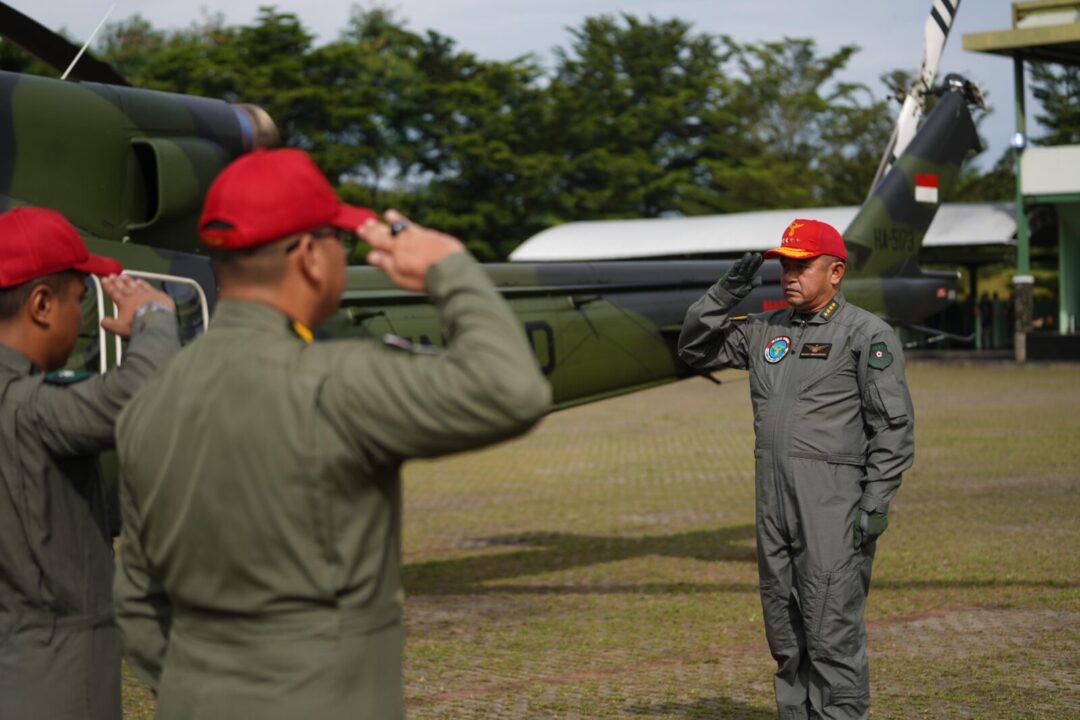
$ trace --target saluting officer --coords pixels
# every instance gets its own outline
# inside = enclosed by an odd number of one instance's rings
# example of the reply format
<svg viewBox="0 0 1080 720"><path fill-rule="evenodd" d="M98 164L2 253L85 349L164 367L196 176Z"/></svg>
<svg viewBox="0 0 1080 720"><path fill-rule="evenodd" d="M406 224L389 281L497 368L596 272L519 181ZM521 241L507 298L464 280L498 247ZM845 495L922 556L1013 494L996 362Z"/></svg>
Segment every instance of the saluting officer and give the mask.
<svg viewBox="0 0 1080 720"><path fill-rule="evenodd" d="M797 219L784 232L781 247L766 251L764 258L780 257L783 291L790 308L735 319L728 314L748 293L763 256L749 252L688 311L679 341L679 354L690 366L701 369L732 367L749 370L756 439L756 519L760 593L769 647L778 665L774 685L781 720L808 718L866 718L869 710L869 676L863 615L877 538L886 529L888 506L913 458L913 410L904 375L902 353L891 328L879 318L845 301L841 288L847 253L841 236L834 228L820 221Z"/></svg>
<svg viewBox="0 0 1080 720"><path fill-rule="evenodd" d="M131 666L157 691L157 718L320 718L397 718L402 716L401 464L408 458L436 456L494 443L526 431L548 410L551 395L518 322L489 279L456 239L385 213L391 227L378 223L370 211L343 205L305 153L289 149L253 152L226 167L209 190L198 228L212 255L220 298L211 327L133 400L117 426L122 468L123 547L116 579L117 612ZM367 259L405 290L428 291L448 340L442 352L410 351L406 343L346 339L312 342L312 330L338 310L345 280L347 253L339 234L356 230L374 248Z"/></svg>
<svg viewBox="0 0 1080 720"><path fill-rule="evenodd" d="M113 447L114 421L127 399L179 349L173 301L141 281L119 275L122 267L112 259L91 255L73 227L57 211L26 207L0 214L0 718L7 720L120 720L120 642L111 606L112 544L96 453ZM130 340L122 366L103 375L62 369L77 342L83 319L81 306L87 273L102 276L101 287L118 308L118 317L101 321L104 328Z"/></svg>

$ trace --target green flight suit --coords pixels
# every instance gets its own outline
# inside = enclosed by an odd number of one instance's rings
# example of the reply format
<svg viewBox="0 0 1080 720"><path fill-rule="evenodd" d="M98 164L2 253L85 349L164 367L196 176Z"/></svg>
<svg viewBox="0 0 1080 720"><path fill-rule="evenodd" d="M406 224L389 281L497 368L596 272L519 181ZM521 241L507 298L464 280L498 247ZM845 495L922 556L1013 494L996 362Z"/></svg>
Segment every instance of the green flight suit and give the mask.
<svg viewBox="0 0 1080 720"><path fill-rule="evenodd" d="M401 463L408 458L436 456L485 445L526 431L547 411L552 397L519 323L478 264L462 252L433 265L425 280L448 342L442 352L414 352L372 340L330 340L306 344L282 313L262 304L223 299L207 333L184 349L167 370L133 399L117 426L122 471L123 542L115 587L117 614L130 664L156 691L159 720L395 718L402 717Z"/></svg>
<svg viewBox="0 0 1080 720"><path fill-rule="evenodd" d="M42 375L24 355L0 344L0 717L4 720L118 720L120 716L120 640L113 618L110 589L113 575L112 540L108 527L105 494L98 472L96 453L114 447L114 422L127 399L179 349L175 319L166 313L150 312L137 320L120 368L67 384L63 375Z"/></svg>
<svg viewBox="0 0 1080 720"><path fill-rule="evenodd" d="M866 718L869 706L869 676L863 615L875 546L874 542L855 548L854 529L861 510L884 513L914 455L913 410L905 379L901 350L890 327L876 316L845 302L841 292L817 314L804 316L786 308L734 321L728 314L741 298L716 284L688 310L679 342L679 356L695 369L731 367L748 369L755 427L757 549L761 600L770 650L778 665L774 683L779 715L784 720L821 716L825 718Z"/></svg>

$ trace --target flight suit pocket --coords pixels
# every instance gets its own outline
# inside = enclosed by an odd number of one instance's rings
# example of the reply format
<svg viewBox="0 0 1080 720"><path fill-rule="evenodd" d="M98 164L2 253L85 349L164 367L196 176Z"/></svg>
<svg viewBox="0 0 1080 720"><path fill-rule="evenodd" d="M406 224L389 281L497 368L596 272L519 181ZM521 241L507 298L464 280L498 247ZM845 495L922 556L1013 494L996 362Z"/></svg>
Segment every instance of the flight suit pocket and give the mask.
<svg viewBox="0 0 1080 720"><path fill-rule="evenodd" d="M808 367L821 364L809 378L800 385L798 392L799 396L815 395L819 393L832 394L839 391L846 391L852 386L856 375L856 368L851 359L849 350L850 338L841 343L835 343L830 350L830 356L823 361L819 360L799 358L801 362L806 363ZM803 348L812 343L803 343Z"/></svg>
<svg viewBox="0 0 1080 720"><path fill-rule="evenodd" d="M826 573L824 593L820 604L816 636L818 650L825 658L851 657L857 653L861 643L860 638L865 599L861 573L855 567Z"/></svg>
<svg viewBox="0 0 1080 720"><path fill-rule="evenodd" d="M870 404L877 416L878 422L873 424L878 428L886 426L896 426L904 424L908 418L908 410L903 389L895 376L885 376L872 381L868 386L868 399Z"/></svg>

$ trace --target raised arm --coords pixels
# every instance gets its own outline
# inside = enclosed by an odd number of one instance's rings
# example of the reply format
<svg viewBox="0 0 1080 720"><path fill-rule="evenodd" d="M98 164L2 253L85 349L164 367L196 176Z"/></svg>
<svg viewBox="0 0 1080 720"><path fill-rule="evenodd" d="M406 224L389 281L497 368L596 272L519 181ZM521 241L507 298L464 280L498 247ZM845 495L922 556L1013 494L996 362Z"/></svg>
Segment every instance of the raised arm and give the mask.
<svg viewBox="0 0 1080 720"><path fill-rule="evenodd" d="M748 368L748 333L745 323L733 321L729 313L752 289L752 280L762 262L761 254L748 252L715 284L700 299L690 306L684 321L678 344L678 352L681 359L695 369L714 369L728 367L743 369Z"/></svg>
<svg viewBox="0 0 1080 720"><path fill-rule="evenodd" d="M437 455L477 447L521 434L549 410L552 389L543 378L520 323L483 270L454 238L412 224L392 238L382 225L369 227L361 234L375 248L371 262L385 270L398 285L410 290L425 287L438 313L447 340L445 349L435 354L357 344L337 354L335 369L319 395L323 411L350 434L377 460L388 462L407 457Z"/></svg>
<svg viewBox="0 0 1080 720"><path fill-rule="evenodd" d="M42 383L28 405L35 414L43 441L52 451L62 455L80 455L96 453L114 446L114 423L124 405L144 383L178 351L179 345L173 302L166 294L154 289L144 281L122 276L102 279L102 287L118 309L118 317L105 319L102 324L106 330L130 339L122 364L114 370L65 386Z"/></svg>

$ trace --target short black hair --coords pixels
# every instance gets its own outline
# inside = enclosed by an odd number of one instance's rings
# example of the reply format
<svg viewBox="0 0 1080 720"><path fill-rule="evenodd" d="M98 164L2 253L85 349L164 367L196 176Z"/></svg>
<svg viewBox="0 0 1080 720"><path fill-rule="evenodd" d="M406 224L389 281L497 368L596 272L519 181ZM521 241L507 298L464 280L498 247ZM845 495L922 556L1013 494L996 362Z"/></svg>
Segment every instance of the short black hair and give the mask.
<svg viewBox="0 0 1080 720"><path fill-rule="evenodd" d="M36 278L15 286L0 289L0 323L16 317L28 300L34 288L40 284L44 284L60 297L65 298L70 284L69 280L74 277L81 278L83 274L75 270L65 270Z"/></svg>
<svg viewBox="0 0 1080 720"><path fill-rule="evenodd" d="M225 250L211 248L207 250L216 280L220 286L223 282L234 281L256 284L275 284L285 276L287 264L286 260L287 246L297 237L293 235L263 244L242 248Z"/></svg>

